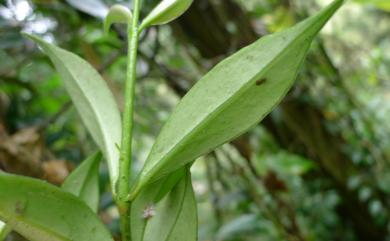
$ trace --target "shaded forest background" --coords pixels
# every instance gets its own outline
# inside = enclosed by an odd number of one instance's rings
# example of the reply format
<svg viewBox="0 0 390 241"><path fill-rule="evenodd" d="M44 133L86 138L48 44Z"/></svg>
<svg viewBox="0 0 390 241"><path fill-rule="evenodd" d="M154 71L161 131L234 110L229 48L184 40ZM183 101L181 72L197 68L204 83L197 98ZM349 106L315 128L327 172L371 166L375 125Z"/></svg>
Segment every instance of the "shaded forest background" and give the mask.
<svg viewBox="0 0 390 241"><path fill-rule="evenodd" d="M349 1L331 21L316 40L292 90L280 105L267 118L245 135L198 160L192 170L199 211L199 240L253 241L257 240L272 241L381 241L390 240L390 5L386 0ZM85 58L102 74L114 93L119 104L123 107L123 82L126 64L126 35L124 26L117 25L108 36L103 34L102 21L109 6L115 3L129 4L128 1L79 0L9 0L0 2L0 166L3 171L41 178L59 185L74 167L96 148L88 135L62 86L61 81L49 61L33 43L22 38L20 31L36 33ZM156 135L178 101L199 78L223 58L263 36L289 27L313 13L330 1L322 0L195 0L188 12L167 26L151 28L142 35L136 101L134 155L137 169L141 168ZM114 233L118 233L117 212L110 197L107 170L102 166L100 176L102 189L100 216ZM144 0L144 15L156 4L158 0ZM13 233L8 240L23 240Z"/></svg>

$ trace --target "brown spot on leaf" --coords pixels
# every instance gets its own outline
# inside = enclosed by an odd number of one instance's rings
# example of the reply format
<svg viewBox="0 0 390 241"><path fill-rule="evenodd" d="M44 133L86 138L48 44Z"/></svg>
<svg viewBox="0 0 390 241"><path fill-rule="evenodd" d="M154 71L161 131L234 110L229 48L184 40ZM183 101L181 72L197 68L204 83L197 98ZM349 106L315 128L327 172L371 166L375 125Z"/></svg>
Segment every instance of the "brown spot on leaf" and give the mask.
<svg viewBox="0 0 390 241"><path fill-rule="evenodd" d="M262 78L256 81L256 85L259 86L265 83L267 80L266 78Z"/></svg>
<svg viewBox="0 0 390 241"><path fill-rule="evenodd" d="M15 210L16 214L20 215L24 215L23 214L25 210L25 205L21 202L23 201L17 201L15 204Z"/></svg>

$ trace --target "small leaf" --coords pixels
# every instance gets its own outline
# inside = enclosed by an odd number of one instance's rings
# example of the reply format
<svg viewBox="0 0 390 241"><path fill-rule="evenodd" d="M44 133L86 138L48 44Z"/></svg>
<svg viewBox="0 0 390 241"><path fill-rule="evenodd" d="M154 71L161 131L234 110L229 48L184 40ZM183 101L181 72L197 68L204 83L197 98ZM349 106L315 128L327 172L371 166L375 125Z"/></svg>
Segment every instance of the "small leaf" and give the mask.
<svg viewBox="0 0 390 241"><path fill-rule="evenodd" d="M191 181L191 176L189 170L182 168L177 177L181 175L181 179L174 187L167 196L158 203L153 202L158 195L161 185L158 183L152 185L145 189L141 195L136 199L132 206L132 215L131 219L132 231L132 241L174 241L178 240L183 241L197 241L197 211L196 202Z"/></svg>
<svg viewBox="0 0 390 241"><path fill-rule="evenodd" d="M78 168L73 171L67 178L63 184L62 189L68 192L73 194L78 197L82 200L96 213L98 209L99 199L99 164L102 157L100 153L96 153L81 163Z"/></svg>
<svg viewBox="0 0 390 241"><path fill-rule="evenodd" d="M104 27L104 31L107 35L112 24L116 23L120 23L127 24L131 22L132 17L132 13L127 7L117 4L111 7L106 17L105 16Z"/></svg>
<svg viewBox="0 0 390 241"><path fill-rule="evenodd" d="M285 31L264 37L218 64L195 85L180 102L161 131L153 147L139 176L131 197L135 196L142 187L163 177L201 156L209 152L220 145L241 135L261 120L281 101L293 84L301 65L304 60L312 41L319 31L342 4L343 0L336 0L331 5L314 16Z"/></svg>
<svg viewBox="0 0 390 241"><path fill-rule="evenodd" d="M88 63L76 55L46 42L40 38L32 35L24 34L38 44L50 58L63 80L65 87L89 132L103 153L108 162L108 166L110 175L112 190L115 194L115 185L119 175L119 152L116 146L120 144L121 136L121 125L120 112L113 96L106 83L93 67Z"/></svg>
<svg viewBox="0 0 390 241"><path fill-rule="evenodd" d="M78 241L113 241L112 237L105 227L89 207L82 201L73 195L45 182L35 179L2 173L0 176L0 219L4 220L11 228L29 240L34 241L67 241L71 240Z"/></svg>
<svg viewBox="0 0 390 241"><path fill-rule="evenodd" d="M71 6L81 11L97 18L99 18L103 19L106 15L108 11L108 8L104 2L100 0L66 0Z"/></svg>
<svg viewBox="0 0 390 241"><path fill-rule="evenodd" d="M191 5L193 1L194 0L162 0L149 14L143 21L140 27L141 30L150 26L155 25L159 25L167 23L177 18L185 12Z"/></svg>

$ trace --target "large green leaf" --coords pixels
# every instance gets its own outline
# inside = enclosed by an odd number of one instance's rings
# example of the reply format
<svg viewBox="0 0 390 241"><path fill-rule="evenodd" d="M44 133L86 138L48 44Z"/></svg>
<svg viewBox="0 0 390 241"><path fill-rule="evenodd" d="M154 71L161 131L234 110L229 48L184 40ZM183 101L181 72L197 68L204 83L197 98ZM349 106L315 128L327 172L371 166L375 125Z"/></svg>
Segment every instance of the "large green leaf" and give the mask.
<svg viewBox="0 0 390 241"><path fill-rule="evenodd" d="M131 228L132 226L132 241L174 241L178 240L183 241L197 241L197 213L196 202L192 186L190 173L187 168L181 168L162 182L155 183L145 188L142 192L136 199L132 205ZM177 183L166 197L160 200L162 193L171 188L171 183Z"/></svg>
<svg viewBox="0 0 390 241"><path fill-rule="evenodd" d="M67 178L63 184L62 189L71 193L78 197L82 200L96 213L98 209L99 199L99 164L102 157L100 153L96 153L81 163L79 167L74 170Z"/></svg>
<svg viewBox="0 0 390 241"><path fill-rule="evenodd" d="M132 197L144 186L162 177L183 166L220 145L240 135L260 121L281 101L293 84L301 65L304 60L313 39L328 20L342 4L343 0L336 0L329 6L314 16L285 31L264 37L230 57L220 63L201 79L188 93L181 101L163 128L156 141L138 178L136 187L133 191Z"/></svg>
<svg viewBox="0 0 390 241"><path fill-rule="evenodd" d="M5 221L11 228L22 235L29 240L34 241L102 241L112 241L111 235L100 221L97 215L82 201L73 195L45 182L36 179L0 173L0 219Z"/></svg>
<svg viewBox="0 0 390 241"><path fill-rule="evenodd" d="M36 42L51 59L62 78L65 86L84 123L89 131L91 135L104 154L108 162L112 187L112 190L115 194L115 184L119 175L119 152L116 145L120 145L121 135L121 122L119 110L113 96L104 80L90 64L76 55L46 42L35 36L24 34L29 38Z"/></svg>

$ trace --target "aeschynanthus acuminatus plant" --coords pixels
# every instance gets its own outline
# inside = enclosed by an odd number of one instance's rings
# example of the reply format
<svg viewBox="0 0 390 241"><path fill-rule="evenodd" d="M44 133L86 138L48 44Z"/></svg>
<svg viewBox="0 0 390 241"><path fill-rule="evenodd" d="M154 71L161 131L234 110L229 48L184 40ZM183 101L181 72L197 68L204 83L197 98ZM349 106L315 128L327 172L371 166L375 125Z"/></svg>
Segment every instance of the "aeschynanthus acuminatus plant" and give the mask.
<svg viewBox="0 0 390 241"><path fill-rule="evenodd" d="M63 81L65 87L84 124L96 143L99 150L83 162L67 179L61 188L36 179L2 173L0 175L0 219L6 223L0 226L0 237L4 237L7 232L12 229L31 241L113 241L112 236L96 215L99 199L98 176L99 161L103 157L107 161L113 198L119 210L122 241L197 241L197 209L191 180L190 167L197 158L242 134L259 122L280 102L292 86L313 39L342 4L343 0L337 0L315 15L288 29L262 38L222 61L198 81L195 85L181 100L160 132L135 182L130 184L132 165L132 138L136 75L137 51L142 31L154 25L166 24L178 17L190 7L192 0L162 0L144 19L140 21L141 0L134 0L132 11L121 5L114 5L106 16L104 30L108 32L112 23L127 24L128 48L124 112L120 113L113 96L105 82L95 69L83 59L36 36L23 34L37 43L53 63Z"/></svg>

